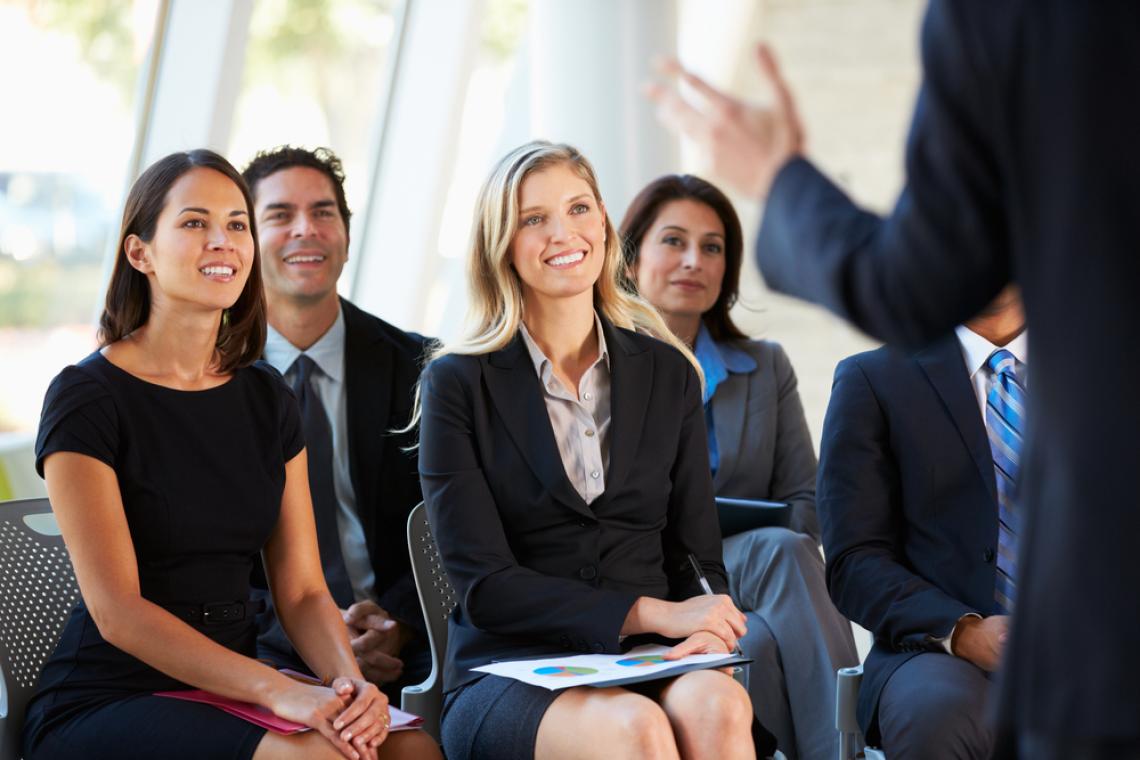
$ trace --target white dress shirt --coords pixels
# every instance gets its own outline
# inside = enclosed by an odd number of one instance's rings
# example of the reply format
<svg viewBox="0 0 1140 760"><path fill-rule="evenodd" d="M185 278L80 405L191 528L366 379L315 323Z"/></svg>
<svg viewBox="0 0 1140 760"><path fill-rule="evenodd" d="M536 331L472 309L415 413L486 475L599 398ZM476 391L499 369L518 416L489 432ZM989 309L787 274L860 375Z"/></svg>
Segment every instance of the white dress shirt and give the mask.
<svg viewBox="0 0 1140 760"><path fill-rule="evenodd" d="M580 496L589 504L604 492L609 456L609 431L611 419L611 384L609 358L600 320L595 312L595 329L598 341L599 356L582 376L577 389L567 389L553 373L552 364L532 338L524 325L519 324L523 339L542 384L545 404L566 474Z"/></svg>
<svg viewBox="0 0 1140 760"><path fill-rule="evenodd" d="M343 559L356 601L375 600L375 578L351 480L346 413L345 374L344 364L345 328L343 312L338 309L338 316L327 332L305 351L301 351L272 327L268 325L265 352L265 359L280 372L291 386L295 380L294 361L303 353L312 359L318 371L311 376L330 423L333 452L333 483L338 504L337 521Z"/></svg>
<svg viewBox="0 0 1140 760"><path fill-rule="evenodd" d="M985 423L985 410L991 379L990 374L985 365L991 355L997 350L1004 349L1010 352L1016 361L1015 370L1023 385L1026 385L1027 353L1027 330L1023 330L1019 335L1004 346L996 346L964 325L960 325L955 330L978 402L980 413Z"/></svg>

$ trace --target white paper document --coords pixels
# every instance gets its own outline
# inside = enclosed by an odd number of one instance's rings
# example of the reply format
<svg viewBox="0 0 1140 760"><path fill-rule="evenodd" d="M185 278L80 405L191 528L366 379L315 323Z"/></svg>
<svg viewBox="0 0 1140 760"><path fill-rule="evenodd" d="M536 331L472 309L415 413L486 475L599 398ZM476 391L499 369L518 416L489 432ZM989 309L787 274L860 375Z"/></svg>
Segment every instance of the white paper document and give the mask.
<svg viewBox="0 0 1140 760"><path fill-rule="evenodd" d="M514 660L493 663L472 669L476 671L511 678L552 690L589 685L598 686L631 683L676 675L691 670L735 665L749 660L730 654L704 654L692 655L676 660L667 661L662 657L671 647L660 645L643 645L622 654L586 654L538 659Z"/></svg>

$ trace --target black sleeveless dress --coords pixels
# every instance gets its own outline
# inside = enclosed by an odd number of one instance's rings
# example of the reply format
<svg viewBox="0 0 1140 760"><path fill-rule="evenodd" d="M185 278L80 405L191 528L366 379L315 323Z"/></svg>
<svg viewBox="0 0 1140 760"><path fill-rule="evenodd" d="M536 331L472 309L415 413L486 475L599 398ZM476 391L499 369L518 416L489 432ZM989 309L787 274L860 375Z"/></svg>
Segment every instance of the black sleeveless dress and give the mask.
<svg viewBox="0 0 1140 760"><path fill-rule="evenodd" d="M249 599L250 569L277 522L285 478L284 464L300 452L304 444L296 400L279 374L264 361L237 371L225 384L203 391L180 391L148 383L115 366L97 352L57 375L46 394L36 445L36 467L42 476L44 458L57 451L77 452L98 459L115 470L135 551L142 597L173 611L215 642L248 656L256 655L256 629L253 611L240 604ZM23 755L30 760L60 757L107 758L250 758L265 730L209 706L152 696L155 691L190 688L104 641L81 599L67 621L59 644L46 663L26 717ZM191 620L204 604L213 612L227 611L225 622Z"/></svg>

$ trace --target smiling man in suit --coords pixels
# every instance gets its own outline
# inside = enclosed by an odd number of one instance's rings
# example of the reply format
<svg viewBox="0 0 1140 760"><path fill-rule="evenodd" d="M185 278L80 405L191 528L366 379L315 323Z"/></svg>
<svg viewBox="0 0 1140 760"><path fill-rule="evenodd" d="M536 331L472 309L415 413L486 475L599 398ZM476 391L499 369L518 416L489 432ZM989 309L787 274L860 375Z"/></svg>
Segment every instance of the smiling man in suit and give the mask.
<svg viewBox="0 0 1140 760"><path fill-rule="evenodd" d="M363 311L337 295L336 285L348 256L350 212L344 194L341 162L330 150L284 146L259 153L243 172L254 198L269 321L265 358L282 373L297 394L305 430L310 480L322 564L328 585L342 612L363 675L395 695L400 685L422 680L430 667L422 614L412 577L406 539L407 514L422 499L415 454L403 449L415 441L411 435L390 432L408 424L425 341L421 336L404 332ZM271 608L263 617L259 648L264 656L286 666L300 664Z"/></svg>
<svg viewBox="0 0 1140 760"><path fill-rule="evenodd" d="M1016 588L1017 503L1015 489L1024 421L1027 334L1018 290L1009 286L981 315L912 356L887 347L848 358L839 364L823 432L817 495L831 593L838 610L873 633L876 641L865 663L857 713L865 734L892 758L986 758L992 753L993 738L985 713L991 678L1001 659Z"/></svg>

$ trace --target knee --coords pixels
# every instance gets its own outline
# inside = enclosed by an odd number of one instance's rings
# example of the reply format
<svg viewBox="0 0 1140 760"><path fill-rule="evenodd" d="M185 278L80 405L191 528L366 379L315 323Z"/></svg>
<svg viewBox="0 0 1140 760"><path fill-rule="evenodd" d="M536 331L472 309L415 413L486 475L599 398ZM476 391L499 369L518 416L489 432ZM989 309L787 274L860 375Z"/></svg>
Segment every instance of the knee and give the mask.
<svg viewBox="0 0 1140 760"><path fill-rule="evenodd" d="M816 544L810 536L780 527L764 529L770 533L766 539L771 545L773 559L794 562L799 565L809 562L818 562L822 564L822 559Z"/></svg>
<svg viewBox="0 0 1140 760"><path fill-rule="evenodd" d="M726 740L741 733L750 731L753 714L753 708L747 692L740 684L725 674L714 671L697 671L680 678L671 689L668 700L671 714L675 715L683 731L704 737L704 741Z"/></svg>
<svg viewBox="0 0 1140 760"><path fill-rule="evenodd" d="M731 574L739 576L742 583L759 583L764 579L789 570L798 575L809 575L811 571L822 573L823 561L817 545L811 537L782 527L769 527L751 531L732 537L726 542L724 555Z"/></svg>
<svg viewBox="0 0 1140 760"><path fill-rule="evenodd" d="M984 715L984 695L953 688L929 688L913 696L907 702L895 705L885 711L880 707L879 722L884 750L892 757L953 758L967 758L988 757L992 743L992 734Z"/></svg>
<svg viewBox="0 0 1140 760"><path fill-rule="evenodd" d="M439 747L431 736L421 730L415 731L404 731L390 734L381 746L379 755L382 760L442 760L442 754Z"/></svg>
<svg viewBox="0 0 1140 760"><path fill-rule="evenodd" d="M712 689L704 701L707 707L710 728L719 734L741 729L750 730L753 713L751 701L747 692L739 683L726 676L716 688Z"/></svg>
<svg viewBox="0 0 1140 760"><path fill-rule="evenodd" d="M614 730L603 733L617 738L617 745L614 749L614 756L623 757L650 758L666 757L676 752L670 723L664 710L652 700L636 695L630 695L635 698L621 700L608 711L605 719L610 722Z"/></svg>

